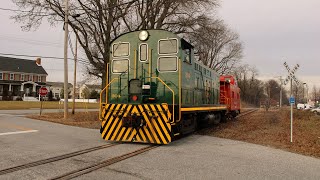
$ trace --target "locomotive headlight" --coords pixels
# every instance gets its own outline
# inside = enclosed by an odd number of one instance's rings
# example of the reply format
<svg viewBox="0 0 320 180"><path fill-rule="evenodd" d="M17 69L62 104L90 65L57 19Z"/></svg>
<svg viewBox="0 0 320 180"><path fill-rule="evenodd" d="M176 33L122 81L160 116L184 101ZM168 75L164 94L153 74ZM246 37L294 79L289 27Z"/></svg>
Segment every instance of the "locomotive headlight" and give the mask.
<svg viewBox="0 0 320 180"><path fill-rule="evenodd" d="M144 30L140 32L139 35L139 39L142 41L146 41L148 39L149 35L147 31L145 30Z"/></svg>

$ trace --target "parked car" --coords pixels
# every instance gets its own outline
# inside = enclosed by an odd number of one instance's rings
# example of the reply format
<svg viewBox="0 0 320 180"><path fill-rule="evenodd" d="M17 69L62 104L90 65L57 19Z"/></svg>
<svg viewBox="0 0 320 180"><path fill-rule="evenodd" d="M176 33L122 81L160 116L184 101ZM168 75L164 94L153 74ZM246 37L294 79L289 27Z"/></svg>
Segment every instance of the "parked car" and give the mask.
<svg viewBox="0 0 320 180"><path fill-rule="evenodd" d="M311 108L313 107L308 104L304 104L301 103L297 104L297 108L298 110L302 110L313 109Z"/></svg>
<svg viewBox="0 0 320 180"><path fill-rule="evenodd" d="M310 110L312 111L310 112L314 112L316 114L320 114L320 107L318 107Z"/></svg>

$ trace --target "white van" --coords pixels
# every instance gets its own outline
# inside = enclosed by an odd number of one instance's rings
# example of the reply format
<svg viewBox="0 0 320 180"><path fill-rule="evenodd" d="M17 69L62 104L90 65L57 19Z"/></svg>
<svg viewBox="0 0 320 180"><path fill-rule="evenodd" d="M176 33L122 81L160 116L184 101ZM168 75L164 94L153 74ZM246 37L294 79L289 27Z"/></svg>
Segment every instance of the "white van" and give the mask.
<svg viewBox="0 0 320 180"><path fill-rule="evenodd" d="M297 105L297 109L302 110L310 109L313 107L308 104L304 104L300 103L298 104Z"/></svg>

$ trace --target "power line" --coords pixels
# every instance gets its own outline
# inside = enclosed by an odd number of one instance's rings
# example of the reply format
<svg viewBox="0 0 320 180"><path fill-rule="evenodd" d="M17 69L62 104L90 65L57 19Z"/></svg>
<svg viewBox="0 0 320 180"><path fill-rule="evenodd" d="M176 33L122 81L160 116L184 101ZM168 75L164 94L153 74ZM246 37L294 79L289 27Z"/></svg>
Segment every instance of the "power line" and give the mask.
<svg viewBox="0 0 320 180"><path fill-rule="evenodd" d="M42 16L49 16L53 14L46 14L42 12L35 13L33 12L22 10L16 9L4 8L0 8L0 10L6 11L17 12L31 13L35 15Z"/></svg>
<svg viewBox="0 0 320 180"><path fill-rule="evenodd" d="M4 53L0 53L0 55L12 56L23 57L37 58L41 57L39 58L55 59L63 60L65 58L50 56L43 56L27 55L16 54ZM78 61L85 65L90 65L90 63L86 61L82 60L80 61L79 59ZM74 60L73 58L69 58L67 59L75 61Z"/></svg>

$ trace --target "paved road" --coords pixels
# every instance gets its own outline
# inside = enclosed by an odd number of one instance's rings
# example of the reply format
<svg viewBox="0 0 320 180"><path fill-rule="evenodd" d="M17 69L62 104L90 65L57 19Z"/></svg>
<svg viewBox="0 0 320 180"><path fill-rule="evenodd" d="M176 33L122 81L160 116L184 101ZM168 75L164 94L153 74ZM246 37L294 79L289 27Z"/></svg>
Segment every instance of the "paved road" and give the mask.
<svg viewBox="0 0 320 180"><path fill-rule="evenodd" d="M148 152L101 169L78 178L79 179L198 179L320 179L320 159L305 156L257 145L236 141L205 136L193 135L172 143L166 146L161 146ZM20 116L12 115L7 115L3 111L0 116L0 170L6 168L83 149L108 143L100 138L99 130L81 128L68 126L30 119ZM83 167L122 154L147 146L142 144L121 144L114 147L94 152L41 166L31 168L1 176L0 179L47 179L63 173ZM4 134L9 132L28 132L19 134Z"/></svg>

